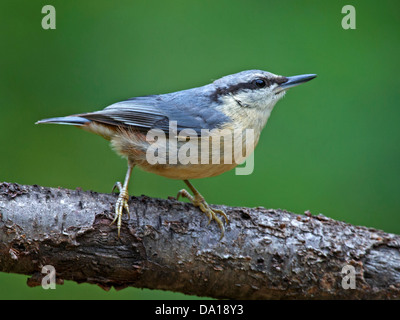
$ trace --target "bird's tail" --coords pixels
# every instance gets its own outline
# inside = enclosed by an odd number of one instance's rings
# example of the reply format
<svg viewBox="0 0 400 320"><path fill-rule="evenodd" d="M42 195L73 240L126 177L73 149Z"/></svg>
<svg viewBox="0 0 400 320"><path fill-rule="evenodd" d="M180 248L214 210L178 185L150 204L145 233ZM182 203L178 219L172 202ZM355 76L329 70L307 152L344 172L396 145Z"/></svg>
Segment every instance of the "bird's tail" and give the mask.
<svg viewBox="0 0 400 320"><path fill-rule="evenodd" d="M71 125L78 126L82 126L90 122L92 122L91 121L83 117L77 116L67 116L65 117L59 117L44 119L36 122L35 124L51 123L58 124Z"/></svg>

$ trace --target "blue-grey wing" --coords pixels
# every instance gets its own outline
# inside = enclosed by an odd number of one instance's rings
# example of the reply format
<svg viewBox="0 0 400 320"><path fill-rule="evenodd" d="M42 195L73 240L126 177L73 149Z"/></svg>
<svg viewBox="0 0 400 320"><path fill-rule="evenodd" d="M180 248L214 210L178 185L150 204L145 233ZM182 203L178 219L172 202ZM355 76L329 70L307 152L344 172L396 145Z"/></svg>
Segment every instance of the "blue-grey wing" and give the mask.
<svg viewBox="0 0 400 320"><path fill-rule="evenodd" d="M147 131L151 129L160 129L168 133L170 124L170 121L176 121L178 131L186 128L195 130L198 135L202 129L212 129L220 127L230 119L215 108L207 95L207 91L203 91L202 87L168 94L151 96L137 97L133 98L113 104L100 111L78 115L90 120L115 126L132 127L143 131Z"/></svg>
<svg viewBox="0 0 400 320"><path fill-rule="evenodd" d="M135 127L138 129L148 130L152 128L154 124L159 121L163 121L167 116L157 108L155 99L151 96L147 97L141 97L129 99L125 101L118 102L109 106L102 110L94 112L82 114L78 115L90 120L114 126L123 126L127 127L130 126Z"/></svg>

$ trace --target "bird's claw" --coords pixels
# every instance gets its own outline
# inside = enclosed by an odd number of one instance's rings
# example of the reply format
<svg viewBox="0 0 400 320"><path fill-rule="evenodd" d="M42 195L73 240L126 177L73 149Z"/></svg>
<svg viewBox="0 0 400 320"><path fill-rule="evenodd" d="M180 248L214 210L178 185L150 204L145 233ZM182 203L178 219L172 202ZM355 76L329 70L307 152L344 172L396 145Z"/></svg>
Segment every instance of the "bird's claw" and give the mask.
<svg viewBox="0 0 400 320"><path fill-rule="evenodd" d="M223 238L225 231L224 223L222 221L217 215L217 214L222 216L227 224L229 224L229 220L224 211L217 209L212 209L205 200L200 194L195 194L195 196L190 195L189 192L184 189L183 189L178 192L177 199L178 201L180 196L187 198L191 201L194 206L199 207L201 211L205 213L209 219L208 224L209 225L213 219L216 222L221 230L221 235L220 240Z"/></svg>
<svg viewBox="0 0 400 320"><path fill-rule="evenodd" d="M128 204L129 196L127 188L123 188L121 183L117 182L114 186L112 192L116 188L118 188L120 192L115 207L115 213L113 221L112 220L111 225L117 222L118 236L119 238L120 236L120 230L121 228L123 211L125 210L129 218L129 206Z"/></svg>

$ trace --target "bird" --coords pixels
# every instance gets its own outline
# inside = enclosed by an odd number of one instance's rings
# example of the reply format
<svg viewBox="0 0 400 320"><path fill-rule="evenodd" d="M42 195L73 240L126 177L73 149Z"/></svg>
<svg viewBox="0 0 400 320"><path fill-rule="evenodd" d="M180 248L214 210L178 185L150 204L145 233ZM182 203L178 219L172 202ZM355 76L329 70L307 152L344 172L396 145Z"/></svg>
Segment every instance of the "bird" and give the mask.
<svg viewBox="0 0 400 320"><path fill-rule="evenodd" d="M117 223L119 238L124 210L129 217L129 198L128 185L134 167L169 178L182 180L193 194L184 189L179 191L176 198L184 197L206 214L210 222L214 220L221 230L220 240L224 237L225 229L224 223L229 224L229 218L223 210L212 208L189 180L216 176L234 168L253 152L259 140L261 132L265 126L276 103L286 94L287 90L315 78L317 74L305 74L286 77L266 71L253 69L243 71L225 76L203 86L170 93L135 97L109 105L102 110L60 117L49 118L37 121L36 124L53 124L72 125L101 136L110 142L113 149L127 159L128 167L124 182L116 182L112 191L118 188L119 194L115 206L114 218L110 224ZM243 132L252 131L252 142L243 155L243 146L248 140ZM154 154L165 156L163 161L154 161ZM152 153L156 142L164 147ZM194 153L189 160L181 155L187 155L188 150ZM207 142L206 147L198 146L203 142ZM209 146L210 140L219 142ZM239 161L232 161L233 156L240 159ZM232 139L225 139L229 135ZM228 158L232 160L223 162ZM219 138L223 140L221 145Z"/></svg>

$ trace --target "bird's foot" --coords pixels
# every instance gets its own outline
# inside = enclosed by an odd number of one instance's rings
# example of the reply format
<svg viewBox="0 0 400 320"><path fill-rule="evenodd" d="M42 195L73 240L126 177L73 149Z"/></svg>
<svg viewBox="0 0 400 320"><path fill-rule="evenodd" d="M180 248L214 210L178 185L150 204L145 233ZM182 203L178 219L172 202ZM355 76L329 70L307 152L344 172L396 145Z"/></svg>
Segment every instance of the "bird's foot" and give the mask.
<svg viewBox="0 0 400 320"><path fill-rule="evenodd" d="M117 222L118 236L119 237L120 237L120 233L122 217L124 209L127 213L129 218L129 208L128 204L129 196L128 192L127 187L123 187L121 183L117 182L114 186L112 192L117 188L120 192L115 207L115 215L113 220L110 224Z"/></svg>
<svg viewBox="0 0 400 320"><path fill-rule="evenodd" d="M184 197L190 200L194 206L199 207L201 211L205 213L209 219L208 225L212 220L216 221L216 222L221 230L221 235L220 240L223 238L225 231L224 223L222 221L217 215L221 215L224 219L226 223L229 223L229 220L224 211L217 209L212 209L205 200L199 193L195 193L193 197L187 190L183 189L178 192L177 199L178 201L180 196Z"/></svg>

